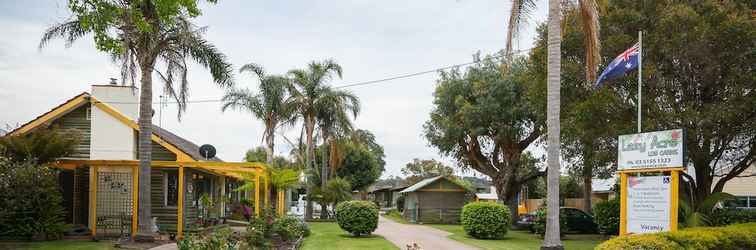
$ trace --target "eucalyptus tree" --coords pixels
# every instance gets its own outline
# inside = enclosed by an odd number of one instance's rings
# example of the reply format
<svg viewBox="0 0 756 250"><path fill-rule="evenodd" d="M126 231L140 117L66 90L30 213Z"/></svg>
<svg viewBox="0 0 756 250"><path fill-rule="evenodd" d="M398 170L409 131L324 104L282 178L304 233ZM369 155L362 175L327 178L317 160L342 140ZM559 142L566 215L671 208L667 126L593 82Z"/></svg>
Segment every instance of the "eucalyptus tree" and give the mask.
<svg viewBox="0 0 756 250"><path fill-rule="evenodd" d="M290 95L287 102L294 111L294 119L303 121L306 141L305 168L315 171L314 166L314 134L317 125L327 125L322 127L324 134L329 134L337 128L343 128L339 122L348 121L348 111L355 117L359 111L359 99L348 91L332 89L327 83L336 77L342 78L342 67L331 59L320 61L313 61L304 69L296 69L289 71L291 82L288 89ZM325 175L328 169L324 164L321 168L321 186L325 188ZM306 217L312 218L312 202L308 199ZM332 121L322 121L328 118Z"/></svg>
<svg viewBox="0 0 756 250"><path fill-rule="evenodd" d="M167 1L137 0L102 1L90 0L69 0L68 7L73 15L66 21L55 25L46 30L38 47L43 48L52 40L58 38L65 40L67 46L91 33L97 49L106 53L122 63L124 73L133 76L139 74L140 88L138 154L140 161L139 187L138 232L135 239L154 240L152 229L150 174L152 122L152 81L153 73L157 74L164 84L165 91L178 102L179 115L185 110L188 96L188 60L193 61L208 69L217 85L225 87L233 85L231 65L217 48L204 38L205 28L196 27L190 20L200 15L201 11L196 0L171 0ZM215 0L207 1L215 4Z"/></svg>
<svg viewBox="0 0 756 250"><path fill-rule="evenodd" d="M287 77L276 75L267 75L262 67L256 64L251 63L243 66L239 71L253 73L260 81L259 88L259 92L255 93L248 89L228 89L222 100L222 110L234 109L251 113L255 117L263 122L265 128L263 133L262 138L266 145L266 162L272 165L274 157L275 133L277 127L289 120L291 113L286 105L287 93L287 88L289 81Z"/></svg>

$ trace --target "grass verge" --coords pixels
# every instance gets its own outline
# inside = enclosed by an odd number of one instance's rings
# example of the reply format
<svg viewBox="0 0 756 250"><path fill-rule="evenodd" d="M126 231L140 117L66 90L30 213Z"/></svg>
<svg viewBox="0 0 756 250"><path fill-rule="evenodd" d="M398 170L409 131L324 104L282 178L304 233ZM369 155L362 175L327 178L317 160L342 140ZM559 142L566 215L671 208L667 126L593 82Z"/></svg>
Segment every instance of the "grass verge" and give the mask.
<svg viewBox="0 0 756 250"><path fill-rule="evenodd" d="M399 249L390 242L382 237L377 235L358 237L354 237L340 228L337 223L329 222L308 222L311 230L311 235L305 239L302 248L304 250L322 250L327 249L350 250L395 250Z"/></svg>
<svg viewBox="0 0 756 250"><path fill-rule="evenodd" d="M31 242L0 242L0 249L12 249L35 250L106 250L110 250L114 249L111 242L105 241L101 242L85 241L74 241L63 240L59 241Z"/></svg>
<svg viewBox="0 0 756 250"><path fill-rule="evenodd" d="M404 224L411 224L411 223L402 217L401 213L400 213L397 211L393 210L389 212L382 216L393 221Z"/></svg>
<svg viewBox="0 0 756 250"><path fill-rule="evenodd" d="M454 233L448 237L454 240L483 249L490 250L508 250L531 249L539 249L542 243L542 239L536 235L525 231L516 231L510 230L503 239L495 240L485 240L477 239L467 236L461 225L429 225L429 226L452 233ZM589 250L595 248L601 241L601 235L569 235L561 241L565 249Z"/></svg>

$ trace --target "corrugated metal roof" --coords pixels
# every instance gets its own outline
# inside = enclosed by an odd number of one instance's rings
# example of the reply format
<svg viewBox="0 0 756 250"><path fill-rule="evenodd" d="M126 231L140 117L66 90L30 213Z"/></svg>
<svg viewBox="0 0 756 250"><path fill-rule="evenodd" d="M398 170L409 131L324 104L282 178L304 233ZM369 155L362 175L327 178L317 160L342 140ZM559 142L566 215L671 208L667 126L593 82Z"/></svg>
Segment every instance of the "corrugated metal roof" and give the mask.
<svg viewBox="0 0 756 250"><path fill-rule="evenodd" d="M189 155L196 160L205 160L203 156L200 154L198 145L188 140L173 133L158 126L153 125L153 133L164 140L176 147L180 150ZM212 157L207 161L222 162L220 158L216 157Z"/></svg>
<svg viewBox="0 0 756 250"><path fill-rule="evenodd" d="M442 178L445 178L442 176L437 176L435 177L426 179L419 182L401 191L400 193L404 193L413 192L432 183L433 182Z"/></svg>
<svg viewBox="0 0 756 250"><path fill-rule="evenodd" d="M616 177L611 177L613 178L605 179L600 179L594 178L592 181L592 192L611 192L616 182Z"/></svg>

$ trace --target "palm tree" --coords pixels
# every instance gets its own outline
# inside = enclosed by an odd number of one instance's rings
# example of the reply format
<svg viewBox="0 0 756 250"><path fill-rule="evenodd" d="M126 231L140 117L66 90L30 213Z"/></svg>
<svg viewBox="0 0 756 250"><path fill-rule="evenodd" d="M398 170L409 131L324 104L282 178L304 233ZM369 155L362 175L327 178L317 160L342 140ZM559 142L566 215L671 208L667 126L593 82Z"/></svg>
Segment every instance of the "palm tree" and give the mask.
<svg viewBox="0 0 756 250"><path fill-rule="evenodd" d="M137 75L137 66L140 77L140 88L138 154L140 160L138 228L137 239L153 240L151 213L150 184L151 175L150 166L151 160L152 110L152 78L154 72L164 84L164 90L177 101L179 108L179 116L185 111L189 85L187 77L188 71L187 58L210 70L215 83L224 87L233 86L231 65L220 51L203 37L205 30L192 24L187 16L182 15L166 20L157 13L158 9L152 1L141 1L137 3L124 1L119 3L109 4L108 10L103 10L104 22L115 23L118 40L113 44L117 49L108 50L114 60L122 63L122 74L133 76ZM39 44L40 49L47 45L53 39L60 38L65 40L67 46L88 34L92 33L101 38L103 31L93 28L91 16L86 21L78 20L79 16L73 16L72 20L55 25L46 30ZM118 15L114 13L129 13L136 11L145 19L137 25L131 15ZM114 12L112 8L120 10Z"/></svg>
<svg viewBox="0 0 756 250"><path fill-rule="evenodd" d="M306 69L296 69L289 72L292 79L288 89L290 96L288 102L296 113L296 118L303 121L306 140L306 149L305 164L306 168L314 172L314 134L316 125L328 124L322 127L329 135L337 125L337 120L346 117L346 110L352 111L355 116L359 110L359 103L357 97L347 91L333 89L326 84L336 76L342 77L342 68L332 58L322 61L312 61ZM306 215L308 219L312 218L312 201L308 198ZM325 181L327 169L321 171L321 186L325 188ZM327 112L337 112L330 117L333 121L322 121L323 117L328 117ZM311 189L311 185L307 185L307 189Z"/></svg>
<svg viewBox="0 0 756 250"><path fill-rule="evenodd" d="M239 72L252 72L259 78L260 82L259 87L260 91L257 95L247 89L231 89L227 91L222 99L222 110L233 109L246 111L251 113L258 119L263 121L265 128L262 139L266 142L266 163L273 164L275 137L275 130L280 124L288 119L289 113L285 106L286 96L286 90L288 83L288 79L282 76L272 75L266 75L264 69L258 65L251 63L243 66Z"/></svg>
<svg viewBox="0 0 756 250"><path fill-rule="evenodd" d="M559 228L559 202L560 142L560 92L561 42L562 0L549 0L548 36L547 75L547 140L548 144L547 153L548 160L547 183L547 227L542 249L562 249ZM587 82L591 83L595 80L598 61L599 61L598 16L596 0L578 0L578 8L565 8L579 11L580 21L585 36L584 43L586 47L586 76ZM513 0L508 27L505 54L511 56L512 52L512 40L518 35L518 30L526 18L536 7L535 0ZM569 1L564 1L569 5Z"/></svg>

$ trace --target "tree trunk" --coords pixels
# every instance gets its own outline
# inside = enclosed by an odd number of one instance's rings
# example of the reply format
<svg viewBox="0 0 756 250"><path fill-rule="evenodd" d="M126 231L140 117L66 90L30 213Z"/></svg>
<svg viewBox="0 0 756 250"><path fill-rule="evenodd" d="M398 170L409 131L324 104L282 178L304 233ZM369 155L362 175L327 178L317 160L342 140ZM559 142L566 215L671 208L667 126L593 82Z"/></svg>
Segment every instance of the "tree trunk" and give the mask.
<svg viewBox="0 0 756 250"><path fill-rule="evenodd" d="M274 133L274 128L267 128L268 132L268 136L266 138L266 145L267 143L266 152L266 161L269 166L273 163L274 153L274 139L275 137L273 133Z"/></svg>
<svg viewBox="0 0 756 250"><path fill-rule="evenodd" d="M328 137L326 133L324 133L322 146L321 159L321 190L326 190L327 183L329 175L328 171L327 158L327 151L328 153L327 145ZM321 206L321 219L328 218L328 206L324 202Z"/></svg>
<svg viewBox="0 0 756 250"><path fill-rule="evenodd" d="M560 237L559 206L559 186L560 164L560 86L561 49L560 46L561 40L560 27L561 19L560 0L549 0L548 37L548 41L547 96L547 159L548 163L547 170L547 218L545 236L541 249L563 249Z"/></svg>
<svg viewBox="0 0 756 250"><path fill-rule="evenodd" d="M138 195L138 230L135 239L141 241L153 241L155 235L152 229L151 202L151 150L152 142L151 138L152 132L152 126L151 121L153 112L152 105L152 67L154 60L146 59L140 62L141 78L141 87L138 123L139 127L138 142L139 148L138 152L139 160Z"/></svg>
<svg viewBox="0 0 756 250"><path fill-rule="evenodd" d="M510 211L510 218L513 225L519 218L517 211L518 206L518 202L515 198L518 191L512 189L512 185L508 185L508 183L504 176L494 176L497 178L492 178L494 187L496 188L497 198L499 202L509 207Z"/></svg>
<svg viewBox="0 0 756 250"><path fill-rule="evenodd" d="M583 166L582 170L583 182L583 198L584 202L585 212L592 214L592 188L593 166L591 160L592 155L591 153L592 147L589 147L590 144L584 144L585 149L583 155Z"/></svg>
<svg viewBox="0 0 756 250"><path fill-rule="evenodd" d="M305 117L305 121L306 143L307 141L306 150L306 169L310 170L314 170L314 166L313 155L314 155L313 140L314 122L312 117ZM311 220L313 217L312 190L311 185L313 184L307 183L307 203L305 215L305 219Z"/></svg>
<svg viewBox="0 0 756 250"><path fill-rule="evenodd" d="M275 128L273 124L273 127L267 128L268 132L268 136L266 138L266 162L269 168L273 166L274 150L274 139L275 137L273 133ZM275 199L276 189L269 186L268 190L268 194L269 199L272 203L267 204L274 204L273 207L278 203L272 201L278 201ZM270 170L268 170L268 178L270 178ZM268 180L268 185L271 185L270 180Z"/></svg>

